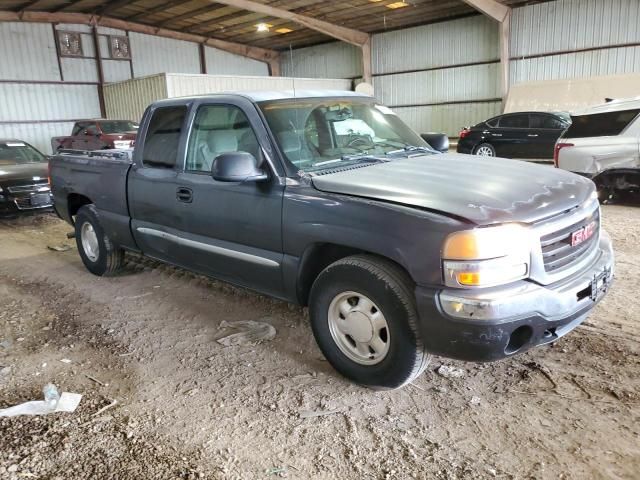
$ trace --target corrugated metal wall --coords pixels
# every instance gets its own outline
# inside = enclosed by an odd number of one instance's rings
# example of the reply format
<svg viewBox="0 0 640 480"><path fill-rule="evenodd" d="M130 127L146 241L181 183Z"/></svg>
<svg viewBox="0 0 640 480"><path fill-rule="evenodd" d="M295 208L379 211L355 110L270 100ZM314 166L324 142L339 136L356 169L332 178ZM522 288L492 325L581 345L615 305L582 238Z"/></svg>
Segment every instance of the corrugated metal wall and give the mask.
<svg viewBox="0 0 640 480"><path fill-rule="evenodd" d="M54 38L54 27L50 24L18 23L0 23L0 138L18 138L29 142L46 153L50 153L50 137L70 133L73 120L100 116L95 59L89 58L61 58L59 65ZM92 38L88 34L83 33L81 37L84 57L93 57L94 53ZM89 33L87 26L65 25L56 28Z"/></svg>
<svg viewBox="0 0 640 480"><path fill-rule="evenodd" d="M256 75L269 76L269 69L268 64L255 60L210 47L206 46L205 51L206 72L209 74L224 75Z"/></svg>
<svg viewBox="0 0 640 480"><path fill-rule="evenodd" d="M162 74L143 78L126 81L105 86L105 103L108 118L121 118L139 121L147 105L153 101L161 99L232 91L290 90L294 87L299 90L327 89L332 90L349 90L351 86L351 81L342 79L297 79L281 77L197 75L181 74Z"/></svg>
<svg viewBox="0 0 640 480"><path fill-rule="evenodd" d="M358 47L342 42L334 42L326 44L283 52L282 57L282 75L292 77L321 78L348 78L353 79L362 76L361 53Z"/></svg>
<svg viewBox="0 0 640 480"><path fill-rule="evenodd" d="M483 120L500 112L498 29L495 23L482 15L457 20L390 32L373 36L373 81L376 97L383 103L392 107L403 119L420 132L433 131L443 132L451 136L456 136L462 127Z"/></svg>
<svg viewBox="0 0 640 480"><path fill-rule="evenodd" d="M511 47L511 78L513 83L631 73L640 72L640 0L559 0L515 9L512 24Z"/></svg>
<svg viewBox="0 0 640 480"><path fill-rule="evenodd" d="M201 73L200 61L198 47L195 43L159 37L132 32L129 36L133 63L134 77L141 77L166 72L193 73Z"/></svg>

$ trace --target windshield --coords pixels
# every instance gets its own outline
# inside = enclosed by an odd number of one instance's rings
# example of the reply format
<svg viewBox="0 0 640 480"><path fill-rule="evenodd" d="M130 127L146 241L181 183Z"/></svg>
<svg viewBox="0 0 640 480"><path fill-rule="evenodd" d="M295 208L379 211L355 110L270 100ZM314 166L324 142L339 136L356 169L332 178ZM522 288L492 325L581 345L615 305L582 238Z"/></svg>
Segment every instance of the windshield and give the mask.
<svg viewBox="0 0 640 480"><path fill-rule="evenodd" d="M421 137L414 132L394 113L389 108L366 101L318 98L319 99L300 99L262 102L260 106L284 156L296 168L307 172L311 172L362 161L372 161L372 156L385 157L417 148L422 149L427 153L435 153Z"/></svg>
<svg viewBox="0 0 640 480"><path fill-rule="evenodd" d="M138 130L139 126L137 123L129 121L122 121L118 120L116 121L104 121L100 122L100 128L104 134L113 134L130 132L134 132Z"/></svg>
<svg viewBox="0 0 640 480"><path fill-rule="evenodd" d="M46 161L46 157L33 147L23 142L17 141L0 141L0 165L10 165L34 163Z"/></svg>

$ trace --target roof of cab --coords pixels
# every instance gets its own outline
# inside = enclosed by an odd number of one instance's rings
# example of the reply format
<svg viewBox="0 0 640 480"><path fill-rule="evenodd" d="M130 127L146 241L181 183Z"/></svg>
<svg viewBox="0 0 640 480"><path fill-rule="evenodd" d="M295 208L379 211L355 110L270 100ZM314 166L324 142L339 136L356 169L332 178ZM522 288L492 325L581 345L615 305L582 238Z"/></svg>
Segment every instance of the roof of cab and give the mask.
<svg viewBox="0 0 640 480"><path fill-rule="evenodd" d="M577 116L595 114L629 110L640 109L640 97L632 97L634 98L616 99L606 103L588 108L574 113L573 115Z"/></svg>
<svg viewBox="0 0 640 480"><path fill-rule="evenodd" d="M371 99L372 97L356 92L351 91L331 90L284 90L280 91L234 91L186 97L174 98L162 100L156 103L173 103L192 99L215 98L223 96L238 96L246 98L254 102L310 98L340 98L351 97L367 99Z"/></svg>

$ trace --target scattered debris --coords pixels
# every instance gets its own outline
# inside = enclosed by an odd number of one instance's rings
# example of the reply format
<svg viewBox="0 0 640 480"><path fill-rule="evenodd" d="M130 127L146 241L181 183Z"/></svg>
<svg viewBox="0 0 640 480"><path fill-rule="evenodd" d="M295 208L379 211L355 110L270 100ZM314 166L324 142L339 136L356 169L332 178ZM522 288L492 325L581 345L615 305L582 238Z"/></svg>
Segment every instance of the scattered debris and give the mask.
<svg viewBox="0 0 640 480"><path fill-rule="evenodd" d="M274 327L266 322L250 321L241 321L230 323L222 320L220 327L222 329L228 328L237 330L237 332L223 337L216 341L225 346L237 346L253 344L263 341L271 340L276 336L276 331Z"/></svg>
<svg viewBox="0 0 640 480"><path fill-rule="evenodd" d="M440 376L447 378L461 378L466 374L465 370L445 365L441 365L436 371Z"/></svg>
<svg viewBox="0 0 640 480"><path fill-rule="evenodd" d="M96 412L91 416L95 417L98 416L111 408L117 405L118 405L118 401L114 399L110 404L102 408Z"/></svg>
<svg viewBox="0 0 640 480"><path fill-rule="evenodd" d="M96 383L102 386L108 386L108 384L106 384L92 376L88 374L85 374L86 377Z"/></svg>
<svg viewBox="0 0 640 480"><path fill-rule="evenodd" d="M11 371L11 366L0 367L0 375L8 375Z"/></svg>
<svg viewBox="0 0 640 480"><path fill-rule="evenodd" d="M306 410L302 410L298 412L301 419L308 418L312 418L325 416L332 415L337 413L341 413L345 410L339 409L335 410L316 411Z"/></svg>
<svg viewBox="0 0 640 480"><path fill-rule="evenodd" d="M542 365L537 362L525 362L524 365L532 370L536 370L543 374L549 381L553 385L553 389L557 389L557 384L552 375L550 370L546 367Z"/></svg>
<svg viewBox="0 0 640 480"><path fill-rule="evenodd" d="M474 406L478 406L481 404L481 400L480 397L476 396L473 396L469 402L469 405Z"/></svg>
<svg viewBox="0 0 640 480"><path fill-rule="evenodd" d="M287 472L287 469L284 467L275 467L267 470L266 473L269 475L283 474Z"/></svg>
<svg viewBox="0 0 640 480"><path fill-rule="evenodd" d="M4 340L0 342L0 347L7 349L11 346L11 344L10 340Z"/></svg>
<svg viewBox="0 0 640 480"><path fill-rule="evenodd" d="M66 364L69 364L73 362L70 359L64 358L59 361Z"/></svg>
<svg viewBox="0 0 640 480"><path fill-rule="evenodd" d="M82 394L63 392L60 396L55 385L49 384L43 388L44 400L30 401L11 407L0 410L0 417L12 417L22 415L44 415L52 413L61 412L71 413L75 411L79 404L82 398Z"/></svg>
<svg viewBox="0 0 640 480"><path fill-rule="evenodd" d="M71 250L71 246L66 244L62 244L60 245L49 245L46 247L50 250L58 252L65 252Z"/></svg>

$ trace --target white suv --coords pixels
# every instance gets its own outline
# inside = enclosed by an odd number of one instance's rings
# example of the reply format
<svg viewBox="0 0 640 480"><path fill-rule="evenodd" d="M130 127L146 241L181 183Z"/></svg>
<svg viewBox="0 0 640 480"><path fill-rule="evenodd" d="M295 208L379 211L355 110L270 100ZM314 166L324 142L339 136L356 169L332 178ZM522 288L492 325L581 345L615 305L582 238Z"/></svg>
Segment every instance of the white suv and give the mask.
<svg viewBox="0 0 640 480"><path fill-rule="evenodd" d="M572 124L560 137L555 147L554 156L555 166L591 178L597 185L601 201L609 199L617 192L625 190L640 190L640 97L631 99L615 100L572 115Z"/></svg>

